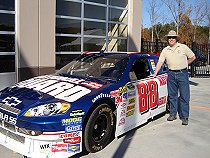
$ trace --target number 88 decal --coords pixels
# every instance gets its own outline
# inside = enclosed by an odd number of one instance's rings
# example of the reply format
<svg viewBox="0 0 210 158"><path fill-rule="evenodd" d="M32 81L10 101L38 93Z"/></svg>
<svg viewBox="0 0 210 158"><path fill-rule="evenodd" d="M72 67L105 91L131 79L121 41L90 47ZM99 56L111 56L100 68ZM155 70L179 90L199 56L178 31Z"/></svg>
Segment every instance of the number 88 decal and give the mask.
<svg viewBox="0 0 210 158"><path fill-rule="evenodd" d="M158 90L157 86L158 87L156 82L151 80L152 81L149 81L145 83L143 82L137 85L138 89L139 101L139 109L141 114L142 114L148 111L150 106L151 109L153 109L157 108L158 104Z"/></svg>

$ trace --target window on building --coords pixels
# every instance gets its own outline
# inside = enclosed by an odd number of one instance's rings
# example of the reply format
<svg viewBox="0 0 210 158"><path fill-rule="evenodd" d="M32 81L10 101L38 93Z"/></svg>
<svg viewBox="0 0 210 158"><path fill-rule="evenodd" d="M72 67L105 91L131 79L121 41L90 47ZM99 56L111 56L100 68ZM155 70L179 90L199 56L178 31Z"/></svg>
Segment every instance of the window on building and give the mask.
<svg viewBox="0 0 210 158"><path fill-rule="evenodd" d="M112 51L116 52L119 51L126 52L127 50L127 37L126 39L120 38L116 38L112 37L114 38L109 38L108 49L108 51Z"/></svg>
<svg viewBox="0 0 210 158"><path fill-rule="evenodd" d="M79 37L70 37L60 36L56 36L56 52L78 52L76 51L80 52L81 50L81 38Z"/></svg>
<svg viewBox="0 0 210 158"><path fill-rule="evenodd" d="M126 8L128 4L128 0L109 0L109 5L114 6L116 6Z"/></svg>
<svg viewBox="0 0 210 158"><path fill-rule="evenodd" d="M14 72L15 70L15 56L13 55L0 55L0 65L1 65L0 69L0 73L10 72Z"/></svg>
<svg viewBox="0 0 210 158"><path fill-rule="evenodd" d="M15 18L14 20L15 16L12 14L0 13L0 31L15 31Z"/></svg>
<svg viewBox="0 0 210 158"><path fill-rule="evenodd" d="M89 37L85 37L84 40L84 51L101 51L99 50L103 49L103 46L105 49L105 45L106 43L105 38L99 38Z"/></svg>
<svg viewBox="0 0 210 158"><path fill-rule="evenodd" d="M0 73L15 72L15 0L0 0L0 66Z"/></svg>
<svg viewBox="0 0 210 158"><path fill-rule="evenodd" d="M109 8L109 21L122 22L127 23L127 10L113 8Z"/></svg>
<svg viewBox="0 0 210 158"><path fill-rule="evenodd" d="M84 17L86 18L95 19L106 20L106 7L102 6L93 5L87 4L85 4L84 11Z"/></svg>
<svg viewBox="0 0 210 158"><path fill-rule="evenodd" d="M81 17L81 3L70 1L62 0L57 0L56 3L57 1L56 6L56 15L68 16L77 17Z"/></svg>
<svg viewBox="0 0 210 158"><path fill-rule="evenodd" d="M60 68L64 59L70 59L65 61L70 61L76 56L82 52L87 51L97 51L101 50L114 51L127 51L127 15L128 9L127 9L128 0L57 0L56 3L57 4L56 9L56 69Z"/></svg>
<svg viewBox="0 0 210 158"><path fill-rule="evenodd" d="M108 35L110 37L123 37L127 38L127 34L128 32L127 27L128 29L127 25L123 24L111 23L109 23L108 28L108 32L109 30Z"/></svg>
<svg viewBox="0 0 210 158"><path fill-rule="evenodd" d="M14 11L15 9L15 1L13 0L0 0L0 10Z"/></svg>
<svg viewBox="0 0 210 158"><path fill-rule="evenodd" d="M95 35L102 36L106 36L106 23L104 22L100 22L88 21L84 21L84 35Z"/></svg>
<svg viewBox="0 0 210 158"><path fill-rule="evenodd" d="M81 20L69 19L61 18L57 18L56 21L56 33L59 34L81 34Z"/></svg>
<svg viewBox="0 0 210 158"><path fill-rule="evenodd" d="M85 1L97 3L106 4L107 2L107 0L85 0Z"/></svg>
<svg viewBox="0 0 210 158"><path fill-rule="evenodd" d="M67 64L75 58L79 56L79 54L57 54L56 57L56 68L59 69L66 65Z"/></svg>

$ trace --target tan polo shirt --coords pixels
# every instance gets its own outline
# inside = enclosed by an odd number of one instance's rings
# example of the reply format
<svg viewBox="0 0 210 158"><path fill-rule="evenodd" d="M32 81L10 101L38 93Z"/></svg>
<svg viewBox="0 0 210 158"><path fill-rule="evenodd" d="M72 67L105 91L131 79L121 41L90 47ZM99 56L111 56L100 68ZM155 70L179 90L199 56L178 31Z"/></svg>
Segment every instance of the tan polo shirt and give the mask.
<svg viewBox="0 0 210 158"><path fill-rule="evenodd" d="M177 42L173 47L168 46L163 49L160 55L159 60L161 62L165 62L166 60L166 63L169 69L174 70L178 70L183 69L188 67L188 62L187 60L195 55L189 47L184 44L181 44Z"/></svg>

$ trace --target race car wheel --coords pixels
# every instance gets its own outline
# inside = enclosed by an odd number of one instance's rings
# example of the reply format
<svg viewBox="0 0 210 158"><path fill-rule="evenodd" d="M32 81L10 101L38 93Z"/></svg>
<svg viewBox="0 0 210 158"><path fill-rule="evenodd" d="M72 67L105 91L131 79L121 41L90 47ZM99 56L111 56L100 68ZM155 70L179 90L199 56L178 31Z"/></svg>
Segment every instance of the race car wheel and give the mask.
<svg viewBox="0 0 210 158"><path fill-rule="evenodd" d="M101 104L93 111L90 117L87 122L85 129L84 136L85 147L87 151L92 153L97 152L101 150L109 143L114 125L113 114L112 110L108 104Z"/></svg>

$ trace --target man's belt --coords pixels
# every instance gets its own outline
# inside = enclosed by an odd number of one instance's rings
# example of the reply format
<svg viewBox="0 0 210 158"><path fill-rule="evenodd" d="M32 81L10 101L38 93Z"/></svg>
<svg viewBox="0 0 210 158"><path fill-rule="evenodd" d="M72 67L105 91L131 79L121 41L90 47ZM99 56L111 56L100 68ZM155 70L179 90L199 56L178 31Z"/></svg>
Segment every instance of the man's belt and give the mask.
<svg viewBox="0 0 210 158"><path fill-rule="evenodd" d="M179 72L187 70L187 68L183 68L185 69L173 70L169 69L169 71L175 72Z"/></svg>

